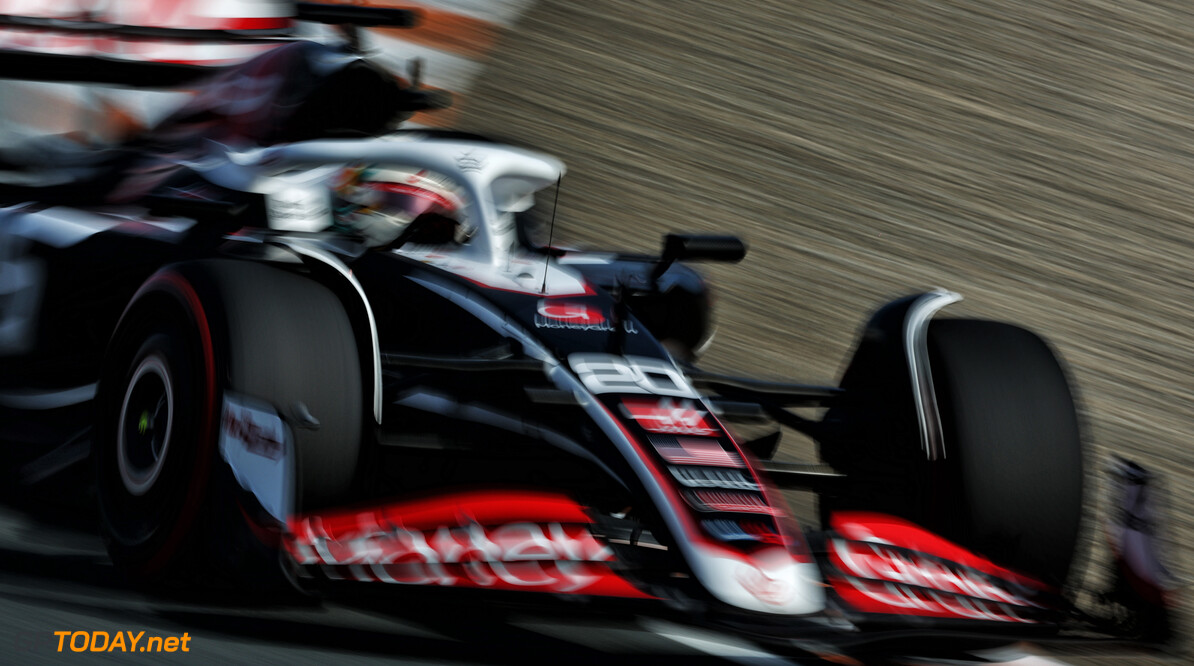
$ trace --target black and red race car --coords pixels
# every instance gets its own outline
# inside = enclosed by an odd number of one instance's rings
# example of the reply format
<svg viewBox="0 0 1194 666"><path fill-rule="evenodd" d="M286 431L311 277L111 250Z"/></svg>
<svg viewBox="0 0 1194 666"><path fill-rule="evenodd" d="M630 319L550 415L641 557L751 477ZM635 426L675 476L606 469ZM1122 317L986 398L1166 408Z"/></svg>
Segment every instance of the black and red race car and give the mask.
<svg viewBox="0 0 1194 666"><path fill-rule="evenodd" d="M1087 469L1074 402L1064 369L1044 340L1012 324L934 316L958 296L939 290L883 305L867 322L846 373L834 387L790 384L710 373L696 364L713 330L706 282L685 261L741 261L746 247L737 237L667 234L660 256L565 250L550 244L551 202L564 165L549 156L458 133L393 129L409 112L440 104L436 96L380 70L349 48L293 40L207 81L183 108L152 129L100 151L45 138L0 153L0 437L27 454L12 467L12 483L31 485L87 461L112 561L134 582L221 581L240 588L320 594L425 586L632 599L798 652L871 655L936 637L943 650L1024 640L1087 641L1159 646L1171 640L1171 582L1158 554L1149 473L1123 460L1114 464L1117 493L1109 533L1117 571L1098 608L1079 607L1074 562L1082 533ZM57 56L6 54L26 77L68 80L84 76ZM781 425L816 439L820 461L774 462ZM779 488L808 488L819 495L820 526L798 526ZM157 65L119 73L152 84L169 83L179 70ZM362 10L326 20L377 23L407 15Z"/></svg>

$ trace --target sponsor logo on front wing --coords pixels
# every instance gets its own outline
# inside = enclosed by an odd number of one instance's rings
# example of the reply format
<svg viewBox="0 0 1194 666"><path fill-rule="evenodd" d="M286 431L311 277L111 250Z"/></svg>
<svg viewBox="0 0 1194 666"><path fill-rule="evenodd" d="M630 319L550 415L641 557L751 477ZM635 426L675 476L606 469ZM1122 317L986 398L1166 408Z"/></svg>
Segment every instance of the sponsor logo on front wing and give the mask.
<svg viewBox="0 0 1194 666"><path fill-rule="evenodd" d="M952 566L932 558L921 556L911 551L901 552L876 543L865 543L834 539L831 543L831 552L834 561L840 565L843 572L857 578L904 584L987 600L1025 606L1036 606L1033 603L996 585L991 577L974 570L958 565Z"/></svg>
<svg viewBox="0 0 1194 666"><path fill-rule="evenodd" d="M831 560L843 575L830 575L830 582L846 602L864 612L892 613L1006 622L1033 623L1033 619L1021 616L1041 607L1001 586L990 576L963 566L944 562L909 551L898 551L876 543L862 543L833 538L830 543Z"/></svg>
<svg viewBox="0 0 1194 666"><path fill-rule="evenodd" d="M300 565L323 565L329 576L390 583L511 589L530 589L560 593L611 594L618 596L638 596L636 592L611 573L607 565L615 556L582 525L515 523L492 527L473 523L463 526L443 526L433 530L404 529L393 525L334 538L325 533L319 517L308 517L297 528L288 549Z"/></svg>

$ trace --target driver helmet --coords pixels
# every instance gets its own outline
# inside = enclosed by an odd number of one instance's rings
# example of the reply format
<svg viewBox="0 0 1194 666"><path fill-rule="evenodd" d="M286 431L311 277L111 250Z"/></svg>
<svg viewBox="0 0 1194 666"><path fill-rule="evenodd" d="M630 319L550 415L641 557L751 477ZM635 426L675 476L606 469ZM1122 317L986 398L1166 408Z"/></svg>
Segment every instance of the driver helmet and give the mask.
<svg viewBox="0 0 1194 666"><path fill-rule="evenodd" d="M338 175L333 185L333 212L337 226L362 235L371 246L389 245L396 241L433 244L465 241L467 236L462 223L463 205L458 188L441 176L421 169L359 166L348 167Z"/></svg>

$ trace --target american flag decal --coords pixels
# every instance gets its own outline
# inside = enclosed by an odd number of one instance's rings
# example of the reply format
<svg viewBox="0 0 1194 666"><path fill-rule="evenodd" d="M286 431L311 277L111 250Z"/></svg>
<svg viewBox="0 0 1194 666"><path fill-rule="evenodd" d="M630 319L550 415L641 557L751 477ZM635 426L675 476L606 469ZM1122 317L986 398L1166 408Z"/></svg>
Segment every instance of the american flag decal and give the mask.
<svg viewBox="0 0 1194 666"><path fill-rule="evenodd" d="M739 455L735 452L725 450L719 440L688 438L682 437L674 438L652 437L651 441L658 453L669 463L680 465L693 465L744 468L745 464Z"/></svg>

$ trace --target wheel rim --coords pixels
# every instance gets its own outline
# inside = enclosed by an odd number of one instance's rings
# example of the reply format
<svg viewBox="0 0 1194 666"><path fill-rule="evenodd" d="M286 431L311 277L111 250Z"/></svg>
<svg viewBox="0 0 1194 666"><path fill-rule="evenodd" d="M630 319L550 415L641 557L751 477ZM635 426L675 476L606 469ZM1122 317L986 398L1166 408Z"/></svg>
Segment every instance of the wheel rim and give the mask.
<svg viewBox="0 0 1194 666"><path fill-rule="evenodd" d="M142 496L151 489L162 471L168 452L172 430L174 410L174 393L169 368L164 358L157 354L151 354L141 361L127 386L121 408L117 437L117 459L120 475L125 488L133 495Z"/></svg>

